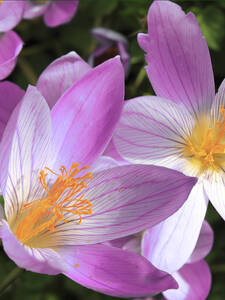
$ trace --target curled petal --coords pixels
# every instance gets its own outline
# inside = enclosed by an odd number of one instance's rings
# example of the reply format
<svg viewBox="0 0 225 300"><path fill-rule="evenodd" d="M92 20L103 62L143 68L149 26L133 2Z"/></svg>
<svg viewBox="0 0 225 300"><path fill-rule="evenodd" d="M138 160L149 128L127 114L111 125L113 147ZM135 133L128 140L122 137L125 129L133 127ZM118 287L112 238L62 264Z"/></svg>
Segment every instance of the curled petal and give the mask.
<svg viewBox="0 0 225 300"><path fill-rule="evenodd" d="M37 83L37 87L45 98L51 109L66 90L87 73L91 68L76 52L71 52L57 59L50 64L43 72L40 76Z"/></svg>
<svg viewBox="0 0 225 300"><path fill-rule="evenodd" d="M73 280L87 287L106 294L119 297L128 297L143 296L159 292L169 288L177 288L177 285L171 276L157 269L153 266L144 258L134 253L125 251L118 248L102 245L92 245L90 246L62 247L57 251L68 267L64 274Z"/></svg>
<svg viewBox="0 0 225 300"><path fill-rule="evenodd" d="M51 158L55 163L55 169L58 169L62 164L69 168L74 162L90 166L99 156L104 150L112 136L113 131L119 119L123 104L124 90L124 72L119 57L109 60L95 68L91 70L77 82L69 88L52 109L53 133L53 137L54 157Z"/></svg>
<svg viewBox="0 0 225 300"><path fill-rule="evenodd" d="M149 10L148 17L148 31L149 39L143 38L143 36L139 37L141 46L147 51L146 60L148 64L147 72L152 85L157 95L171 100L178 103L182 102L190 112L197 112L210 109L215 93L213 74L208 47L195 17L192 13L185 14L179 5L169 1L154 1Z"/></svg>

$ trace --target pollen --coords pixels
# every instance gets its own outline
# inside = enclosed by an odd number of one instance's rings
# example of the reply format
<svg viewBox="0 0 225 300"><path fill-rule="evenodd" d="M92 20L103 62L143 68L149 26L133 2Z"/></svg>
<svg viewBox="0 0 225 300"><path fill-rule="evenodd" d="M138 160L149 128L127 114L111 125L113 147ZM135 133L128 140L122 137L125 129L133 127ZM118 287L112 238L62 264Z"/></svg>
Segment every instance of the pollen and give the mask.
<svg viewBox="0 0 225 300"><path fill-rule="evenodd" d="M193 165L198 168L198 174L200 175L207 170L212 170L216 172L219 172L221 168L225 166L225 112L223 106L221 106L220 111L222 115L223 121L210 125L209 118L202 118L198 121L193 129L192 134L187 138L183 152L183 156Z"/></svg>
<svg viewBox="0 0 225 300"><path fill-rule="evenodd" d="M92 215L92 204L85 196L82 191L87 185L86 181L92 178L92 173L86 171L87 165L79 169L79 164L73 163L71 168L67 171L65 167L61 165L59 175L47 167L41 171L39 176L40 182L47 195L43 198L35 200L24 205L21 211L21 216L20 221L17 226L15 234L20 241L25 244L29 242L32 238L36 237L41 233L47 230L54 232L59 223L65 223L73 221L79 224L82 222L82 215ZM46 180L49 172L54 176L56 176L56 181L48 187ZM79 177L78 173L83 173Z"/></svg>

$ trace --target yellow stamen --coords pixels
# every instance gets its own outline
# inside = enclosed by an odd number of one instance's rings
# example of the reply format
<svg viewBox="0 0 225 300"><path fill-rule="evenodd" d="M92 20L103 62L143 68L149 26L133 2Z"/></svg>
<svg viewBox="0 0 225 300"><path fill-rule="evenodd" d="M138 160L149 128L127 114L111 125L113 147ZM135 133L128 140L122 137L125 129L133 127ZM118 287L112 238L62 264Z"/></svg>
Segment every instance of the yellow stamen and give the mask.
<svg viewBox="0 0 225 300"><path fill-rule="evenodd" d="M192 134L188 137L185 148L183 153L185 158L187 158L193 163L198 165L200 169L199 172L200 173L210 168L215 171L218 172L221 167L221 165L225 160L225 111L222 105L221 106L220 111L223 117L223 122L218 122L212 127L209 126L209 122L204 119L199 121L194 128Z"/></svg>
<svg viewBox="0 0 225 300"><path fill-rule="evenodd" d="M88 172L80 177L74 177L80 172L88 168L87 166L80 169L78 169L79 164L74 163L68 172L64 166L61 166L60 171L61 174L57 174L47 167L44 168L57 177L50 189L47 185L46 180L48 173L43 170L40 173L40 183L48 195L44 198L38 199L24 205L21 211L22 218L18 225L15 233L18 239L23 243L25 243L45 230L54 231L56 224L60 221L64 222L64 223L72 220L74 215L78 217L78 224L80 224L82 220L82 215L92 215L91 202L84 198L84 194L79 193L87 186L85 180L92 178L92 173ZM78 197L74 195L80 194ZM72 215L69 219L68 215Z"/></svg>

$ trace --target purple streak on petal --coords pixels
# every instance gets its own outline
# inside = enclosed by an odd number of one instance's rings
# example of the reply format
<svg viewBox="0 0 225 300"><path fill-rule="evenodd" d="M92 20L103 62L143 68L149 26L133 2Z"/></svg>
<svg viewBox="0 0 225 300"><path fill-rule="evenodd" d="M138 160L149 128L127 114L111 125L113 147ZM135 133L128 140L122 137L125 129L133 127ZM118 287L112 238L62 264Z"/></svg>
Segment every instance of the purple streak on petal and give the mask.
<svg viewBox="0 0 225 300"><path fill-rule="evenodd" d="M38 4L33 1L24 1L26 2L24 12L23 18L26 19L32 19L40 16L44 14L44 13L47 9L50 4L50 2L48 1L44 3L40 4L39 2Z"/></svg>
<svg viewBox="0 0 225 300"><path fill-rule="evenodd" d="M4 250L9 257L11 259L20 267L30 271L46 274L53 275L59 274L61 272L50 265L45 257L47 255L54 256L54 252L50 249L35 249L25 246L19 242L15 236L10 229L8 223L4 220L1 231L2 242Z"/></svg>
<svg viewBox="0 0 225 300"><path fill-rule="evenodd" d="M68 270L63 273L73 280L87 287L106 294L119 297L128 297L143 296L165 290L169 288L175 288L178 286L171 276L157 269L153 266L145 259L137 254L121 250L121 249L104 245L94 245L90 246L61 247L58 252L61 256L63 260L67 263Z"/></svg>
<svg viewBox="0 0 225 300"><path fill-rule="evenodd" d="M2 167L2 171L0 175L1 188L4 196L6 216L10 217L20 209L25 202L29 200L30 194L32 191L32 196L35 200L36 187L40 187L43 192L39 180L39 172L47 165L51 167L49 158L51 142L51 125L50 112L47 104L41 94L35 87L29 86L25 95L21 102L17 105L10 118L3 135L0 150L0 163Z"/></svg>
<svg viewBox="0 0 225 300"><path fill-rule="evenodd" d="M71 52L57 59L50 64L43 72L40 76L37 83L37 87L45 98L51 109L57 101L69 87L73 85L77 81L81 78L91 69L89 65L83 60L81 58L76 52Z"/></svg>
<svg viewBox="0 0 225 300"><path fill-rule="evenodd" d="M214 237L213 231L209 224L205 221L204 220L201 230L200 235L195 248L190 258L189 257L189 262L192 263L200 260L207 256L209 252L210 252L213 245L213 241Z"/></svg>
<svg viewBox="0 0 225 300"><path fill-rule="evenodd" d="M15 84L11 82L5 81L1 82L0 83L0 140L1 140L4 130L13 110L23 97L25 93L20 87Z"/></svg>
<svg viewBox="0 0 225 300"><path fill-rule="evenodd" d="M4 79L5 78L11 73L15 66L16 65L17 57L22 49L23 45L23 42L17 34L13 31L9 31L3 34L0 34L0 80Z"/></svg>
<svg viewBox="0 0 225 300"><path fill-rule="evenodd" d="M48 8L44 15L44 21L47 26L51 27L55 27L68 22L72 19L76 12L78 7L79 1L76 1L72 0L68 1L64 0L65 1L56 1L51 3Z"/></svg>
<svg viewBox="0 0 225 300"><path fill-rule="evenodd" d="M186 138L190 133L194 125L194 121L192 117L183 106L174 103L165 99L153 96L146 96L136 98L126 101L118 126L116 128L113 138L113 142L118 153L125 159L132 163L155 164L161 165L172 168L176 167L182 171L183 164L187 165L186 161L182 157L182 153ZM178 168L179 163L181 166Z"/></svg>
<svg viewBox="0 0 225 300"><path fill-rule="evenodd" d="M12 29L19 23L23 16L25 1L11 1L13 0L7 1L3 0L0 5L0 32L6 32Z"/></svg>
<svg viewBox="0 0 225 300"><path fill-rule="evenodd" d="M65 93L52 109L53 131L53 143L55 154L53 158L56 162L56 169L63 164L70 168L73 162L84 164L91 165L104 150L112 135L113 131L120 116L123 104L124 90L124 72L119 57L117 57L106 62L91 70L70 88Z"/></svg>
<svg viewBox="0 0 225 300"><path fill-rule="evenodd" d="M185 14L178 5L169 1L154 1L150 8L148 15L148 31L149 37L148 48L142 37L140 45L144 45L144 50L147 51L146 60L148 64L147 71L150 80L157 95L171 100L178 103L184 103L188 110L197 112L203 109L209 109L213 100L215 92L213 74L210 57L207 45L195 17L192 13Z"/></svg>
<svg viewBox="0 0 225 300"><path fill-rule="evenodd" d="M142 253L154 266L171 274L179 269L187 262L195 247L198 239L207 208L208 200L204 193L202 183L197 183L193 188L187 200L181 208L177 212L161 223L145 232L142 241Z"/></svg>
<svg viewBox="0 0 225 300"><path fill-rule="evenodd" d="M56 225L56 231L57 237L61 244L68 245L74 244L78 245L99 243L115 239L139 232L144 229L152 227L168 217L178 209L179 209L188 197L189 193L196 181L194 178L187 177L180 173L166 168L140 165L130 165L118 167L93 174L93 179L88 182L88 186L82 192L85 196L92 204L92 215L88 216L82 216L82 221L80 225L74 227L74 223L69 222Z"/></svg>
<svg viewBox="0 0 225 300"><path fill-rule="evenodd" d="M190 264L186 264L177 272L173 276L177 281L179 286L178 290L170 289L162 293L167 300L206 300L210 290L211 282L211 275L210 270L207 264L204 260L202 260L195 263Z"/></svg>

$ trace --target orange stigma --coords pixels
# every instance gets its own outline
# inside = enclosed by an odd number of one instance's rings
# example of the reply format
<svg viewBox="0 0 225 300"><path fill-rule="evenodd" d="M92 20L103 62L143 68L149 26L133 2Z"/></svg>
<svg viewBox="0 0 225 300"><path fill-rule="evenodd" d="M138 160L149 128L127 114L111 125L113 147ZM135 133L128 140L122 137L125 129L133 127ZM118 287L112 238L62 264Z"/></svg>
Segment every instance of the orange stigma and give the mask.
<svg viewBox="0 0 225 300"><path fill-rule="evenodd" d="M200 174L207 169L210 168L215 171L218 172L225 162L225 110L221 104L220 111L223 117L223 122L218 122L212 127L209 126L209 122L206 118L199 121L194 128L192 134L187 140L186 145L184 151L184 157L190 159L190 161L199 167Z"/></svg>
<svg viewBox="0 0 225 300"><path fill-rule="evenodd" d="M24 205L21 211L22 217L18 224L15 234L22 243L25 243L45 230L55 231L56 224L60 221L65 223L74 219L77 215L78 219L78 224L80 224L82 220L82 215L92 215L92 203L83 197L85 197L81 192L87 185L86 180L92 178L92 172L87 172L86 174L79 177L75 177L79 172L84 171L89 167L86 166L80 169L78 169L79 164L74 163L68 172L64 166L60 167L60 174L58 174L46 167L44 168L57 177L50 189L45 181L48 173L43 170L40 173L40 182L42 186L47 193L46 197L38 199ZM78 198L75 194L79 194Z"/></svg>

